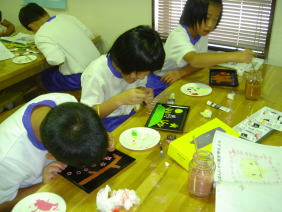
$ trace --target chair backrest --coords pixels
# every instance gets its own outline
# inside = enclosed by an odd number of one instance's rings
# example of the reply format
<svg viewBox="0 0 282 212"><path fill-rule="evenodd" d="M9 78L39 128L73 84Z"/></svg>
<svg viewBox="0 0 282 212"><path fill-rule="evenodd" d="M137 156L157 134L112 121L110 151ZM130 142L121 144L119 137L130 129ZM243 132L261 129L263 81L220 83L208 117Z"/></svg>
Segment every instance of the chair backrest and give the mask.
<svg viewBox="0 0 282 212"><path fill-rule="evenodd" d="M0 114L0 124L7 118L12 114L23 105L18 105L20 106L17 106L9 110L5 111L1 113Z"/></svg>

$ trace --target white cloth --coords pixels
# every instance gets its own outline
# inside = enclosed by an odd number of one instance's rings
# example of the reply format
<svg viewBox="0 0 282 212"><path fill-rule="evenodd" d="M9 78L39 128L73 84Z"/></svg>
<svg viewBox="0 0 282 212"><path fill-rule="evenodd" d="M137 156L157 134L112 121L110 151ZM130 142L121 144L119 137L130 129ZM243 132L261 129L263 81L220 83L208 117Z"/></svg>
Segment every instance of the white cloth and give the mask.
<svg viewBox="0 0 282 212"><path fill-rule="evenodd" d="M139 86L146 87L147 77L142 80L138 80L133 83L129 84L122 78L118 78L114 76L111 70L108 66L107 62L107 58L104 54L90 64L83 73L81 79L82 92L81 97L81 102L88 105L92 107L94 105L100 104L112 97L129 89L139 87ZM123 115L127 115L131 112L135 105L122 105L110 114L108 117Z"/></svg>
<svg viewBox="0 0 282 212"><path fill-rule="evenodd" d="M192 52L207 52L208 46L208 40L207 36L202 36L198 42L194 45L191 42L186 30L181 26L178 26L170 33L168 37L164 46L165 52L166 53L165 62L163 67L161 71L157 71L153 74L160 76L164 75L165 72L181 68L187 65L187 62L183 60L183 58L187 53Z"/></svg>
<svg viewBox="0 0 282 212"><path fill-rule="evenodd" d="M19 109L2 123L0 125L0 171L1 175L0 180L0 203L14 199L17 194L19 188L29 187L30 186L42 182L42 169L51 161L46 158L47 152L44 147L40 149L37 144L43 145L36 140L30 124L26 124L30 121L30 111L37 105L42 105L55 106L64 102L77 102L77 100L72 96L68 94L56 93L49 94L42 95L32 100ZM34 106L30 104L35 103Z"/></svg>
<svg viewBox="0 0 282 212"><path fill-rule="evenodd" d="M56 17L44 23L35 34L35 43L37 47L44 55L47 61L51 65L60 65L60 71L63 75L67 75L79 73L82 73L89 63L101 55L91 40L94 36L90 30L83 24L73 16L65 15L57 15Z"/></svg>

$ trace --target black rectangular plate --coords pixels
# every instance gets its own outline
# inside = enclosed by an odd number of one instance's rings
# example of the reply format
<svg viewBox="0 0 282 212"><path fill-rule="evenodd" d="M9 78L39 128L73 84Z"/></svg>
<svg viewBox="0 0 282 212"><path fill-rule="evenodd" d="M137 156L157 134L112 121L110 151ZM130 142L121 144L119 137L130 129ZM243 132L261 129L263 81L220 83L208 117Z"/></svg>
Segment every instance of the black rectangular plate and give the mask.
<svg viewBox="0 0 282 212"><path fill-rule="evenodd" d="M154 108L145 126L159 130L162 130L176 132L182 132L185 124L186 119L188 115L190 108L189 106L184 106L176 105L161 103L157 103Z"/></svg>
<svg viewBox="0 0 282 212"><path fill-rule="evenodd" d="M89 167L80 169L73 167L69 166L64 170L60 174L64 177L69 180L77 186L88 193L89 193L115 175L130 164L135 161L135 159L117 150L113 152L109 152L102 162L96 165Z"/></svg>
<svg viewBox="0 0 282 212"><path fill-rule="evenodd" d="M236 70L222 69L210 69L209 79L209 83L210 85L227 86L235 87L238 86L238 81L237 72Z"/></svg>

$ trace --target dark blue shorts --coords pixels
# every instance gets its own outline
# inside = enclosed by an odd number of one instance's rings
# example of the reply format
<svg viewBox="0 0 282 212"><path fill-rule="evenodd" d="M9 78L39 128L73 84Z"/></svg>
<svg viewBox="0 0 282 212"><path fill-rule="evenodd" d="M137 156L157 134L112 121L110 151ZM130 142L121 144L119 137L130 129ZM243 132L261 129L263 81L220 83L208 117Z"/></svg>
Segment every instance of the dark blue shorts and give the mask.
<svg viewBox="0 0 282 212"><path fill-rule="evenodd" d="M41 73L41 78L43 85L48 91L49 92L58 92L76 90L80 90L81 88L81 73L69 75L63 75L59 70L59 66L52 66Z"/></svg>
<svg viewBox="0 0 282 212"><path fill-rule="evenodd" d="M123 115L112 117L103 118L102 121L105 127L108 132L111 132L125 121L134 114L135 114L135 112L133 109L130 114L126 115Z"/></svg>

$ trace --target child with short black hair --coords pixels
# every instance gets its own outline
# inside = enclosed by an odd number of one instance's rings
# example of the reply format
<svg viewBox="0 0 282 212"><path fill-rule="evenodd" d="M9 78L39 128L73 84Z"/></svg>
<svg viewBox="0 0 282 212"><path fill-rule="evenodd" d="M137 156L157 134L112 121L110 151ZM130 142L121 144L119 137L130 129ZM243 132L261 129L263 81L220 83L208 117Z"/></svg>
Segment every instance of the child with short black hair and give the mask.
<svg viewBox="0 0 282 212"><path fill-rule="evenodd" d="M81 78L82 88L81 102L89 105L90 106L99 106L101 117L107 117L102 120L108 131L112 131L114 129L134 113L133 108L143 102L149 103L153 98L153 91L149 88L145 88L147 80L147 75L152 72L159 70L163 66L165 55L162 43L158 33L149 27L145 26L139 26L125 32L117 38L107 55L103 55L99 58L93 61L86 69L83 73Z"/></svg>
<svg viewBox="0 0 282 212"><path fill-rule="evenodd" d="M15 30L14 24L13 24L9 21L7 19L3 18L1 10L0 11L0 36L10 36Z"/></svg>
<svg viewBox="0 0 282 212"><path fill-rule="evenodd" d="M77 101L74 97L68 94L58 93L54 93L39 96L27 103L8 118L0 124L0 170L1 174L0 187L0 203L12 200L16 197L19 189L28 187L42 182L46 183L54 178L68 165L79 167L84 167L99 163L105 156L109 140L107 133L97 113L91 108Z"/></svg>
<svg viewBox="0 0 282 212"><path fill-rule="evenodd" d="M207 52L208 44L207 35L214 30L220 21L223 7L222 0L187 0L180 19L180 25L173 30L168 37L164 46L166 57L162 70L154 73L156 75L150 75L148 81L148 87L152 87L160 92L162 90L170 84L183 77L201 69L219 64L230 62L251 63L255 53L247 49L243 51L239 51L216 53Z"/></svg>
<svg viewBox="0 0 282 212"><path fill-rule="evenodd" d="M86 26L73 16L63 14L51 16L40 6L35 3L30 3L21 8L19 15L19 19L22 25L27 29L35 33L35 44L45 57L48 63L53 66L41 73L43 85L49 92L54 92L76 90L81 90L81 81L80 83L81 74L90 62L100 56L99 52L92 41L94 37L93 33Z"/></svg>

